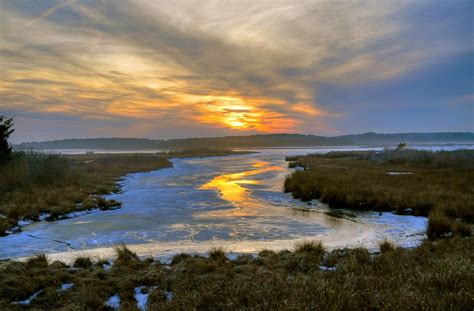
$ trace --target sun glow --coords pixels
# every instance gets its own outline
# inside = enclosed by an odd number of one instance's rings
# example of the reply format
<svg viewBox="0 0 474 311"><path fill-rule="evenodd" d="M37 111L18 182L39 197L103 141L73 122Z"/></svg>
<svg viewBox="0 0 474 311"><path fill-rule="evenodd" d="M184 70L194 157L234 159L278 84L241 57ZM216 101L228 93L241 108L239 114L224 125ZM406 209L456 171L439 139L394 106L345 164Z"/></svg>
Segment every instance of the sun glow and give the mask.
<svg viewBox="0 0 474 311"><path fill-rule="evenodd" d="M242 131L253 131L269 133L279 131L284 131L292 129L296 122L283 113L267 109L270 102L273 106L285 105L274 98L259 98L243 97L236 94L222 96L218 95L192 96L187 96L184 100L193 104L197 109L199 113L196 117L196 120L201 123L210 124L219 127Z"/></svg>

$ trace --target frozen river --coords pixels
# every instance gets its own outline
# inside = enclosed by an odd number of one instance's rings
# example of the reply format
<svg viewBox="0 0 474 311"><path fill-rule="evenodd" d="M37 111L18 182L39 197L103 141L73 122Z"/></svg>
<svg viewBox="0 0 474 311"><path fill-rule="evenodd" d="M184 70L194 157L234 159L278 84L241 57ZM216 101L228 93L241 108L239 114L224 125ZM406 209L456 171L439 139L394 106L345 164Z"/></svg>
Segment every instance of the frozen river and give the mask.
<svg viewBox="0 0 474 311"><path fill-rule="evenodd" d="M329 247L363 246L373 248L382 240L388 239L401 246L414 246L423 240L427 222L425 217L401 216L390 213L360 212L337 210L330 214L327 206L316 201L309 204L296 200L282 191L285 177L291 173L284 156L320 152L326 152L330 149L265 149L252 154L217 157L178 159L173 160L174 167L145 173L128 174L121 182L122 192L108 197L123 202L122 209L94 213L55 222L39 222L23 227L23 232L0 238L0 258L17 258L45 252L53 258L68 260L83 255L108 257L112 254L114 246L124 242L140 255L166 257L179 252L204 252L213 246L222 246L230 252L256 252L265 248L270 249L292 248L296 240L309 239L320 240Z"/></svg>

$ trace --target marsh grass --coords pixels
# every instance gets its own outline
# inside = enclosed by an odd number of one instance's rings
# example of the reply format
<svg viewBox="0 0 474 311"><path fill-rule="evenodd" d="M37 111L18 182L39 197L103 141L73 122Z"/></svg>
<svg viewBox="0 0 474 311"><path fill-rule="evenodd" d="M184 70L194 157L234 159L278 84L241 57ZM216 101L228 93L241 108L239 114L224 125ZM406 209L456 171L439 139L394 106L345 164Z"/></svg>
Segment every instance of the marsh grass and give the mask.
<svg viewBox="0 0 474 311"><path fill-rule="evenodd" d="M41 257L29 262L8 262L0 265L0 309L13 310L25 308L10 303L26 299L38 291L42 291L29 307L35 309L55 309L94 310L103 309L105 300L116 293L120 296L122 310L136 310L135 287L145 287L144 291L150 293L148 304L149 310L210 310L285 310L289 309L350 310L380 309L385 310L414 309L451 309L464 310L471 309L474 304L474 270L474 245L471 238L454 238L449 240L427 241L415 249L408 249L384 246L381 254L371 254L365 249L342 249L327 251L320 243L308 242L296 245L294 251L263 251L257 256L242 255L234 260L227 260L222 250L210 250L212 256L206 257L178 254L173 260L174 264L167 266L151 259L139 260L125 245L117 249L117 260L121 263L115 268L106 271L98 264L73 269L58 262L49 264ZM74 283L73 287L63 292L57 293L63 283ZM321 269L321 265L335 267L331 270Z"/></svg>
<svg viewBox="0 0 474 311"><path fill-rule="evenodd" d="M395 248L395 247L390 241L386 240L381 243L380 242L379 248L380 246L380 252L383 254L387 253L394 250Z"/></svg>
<svg viewBox="0 0 474 311"><path fill-rule="evenodd" d="M62 156L57 154L50 154L30 152L16 152L10 162L0 166L0 236L5 235L8 230L16 225L19 220L24 218L36 221L43 214L48 214L47 220L51 221L59 219L72 212L96 209L105 210L114 209L120 207L120 202L105 199L101 196L109 193L120 191L117 181L127 173L148 171L173 166L169 159L174 157L219 156L240 153L229 150L199 149L178 151L160 155L148 154L93 154Z"/></svg>
<svg viewBox="0 0 474 311"><path fill-rule="evenodd" d="M430 238L440 238L454 235L469 236L474 218L474 150L464 150L449 152L430 152L410 150L400 150L381 152L332 152L327 154L298 157L296 164L306 167L304 171L295 172L285 180L284 190L291 193L294 197L306 201L317 199L332 207L359 210L394 211L400 214L408 214L429 216L429 223L427 233ZM386 172L408 172L413 173L408 175L390 175Z"/></svg>
<svg viewBox="0 0 474 311"><path fill-rule="evenodd" d="M86 210L97 208L104 210L120 207L120 202L105 199L100 196L118 190L116 182L119 177L127 173L157 169L172 165L167 159L151 155L97 155L63 156L55 154L48 154L25 152L17 152L9 163L0 167L0 214L4 215L0 219L0 235L5 234L6 230L16 225L17 221L23 218L37 220L42 213L49 214L47 220L55 220L70 212Z"/></svg>
<svg viewBox="0 0 474 311"><path fill-rule="evenodd" d="M92 267L93 264L91 259L88 257L80 257L76 258L73 264L73 267L76 268L88 268Z"/></svg>

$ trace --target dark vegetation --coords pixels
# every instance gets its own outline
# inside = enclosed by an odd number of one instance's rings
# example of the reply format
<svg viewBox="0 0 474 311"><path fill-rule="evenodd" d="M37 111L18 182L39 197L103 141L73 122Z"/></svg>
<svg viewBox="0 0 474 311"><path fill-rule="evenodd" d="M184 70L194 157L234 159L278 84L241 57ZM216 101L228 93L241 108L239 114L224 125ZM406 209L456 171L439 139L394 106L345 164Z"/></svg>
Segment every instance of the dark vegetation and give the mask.
<svg viewBox="0 0 474 311"><path fill-rule="evenodd" d="M474 218L474 150L463 150L448 152L432 152L411 150L407 149L381 152L332 152L322 155L311 155L291 159L290 166L301 166L306 170L294 172L285 182L285 192L292 192L293 197L305 200L318 199L336 208L359 209L382 211L394 211L401 214L429 216L428 237L433 238L447 237L453 235L470 236ZM391 175L390 172L403 173L399 175Z"/></svg>
<svg viewBox="0 0 474 311"><path fill-rule="evenodd" d="M148 295L147 310L365 310L400 310L404 309L421 310L471 310L474 306L474 245L471 238L454 238L450 240L426 241L417 249L405 249L396 247L387 242L381 244L380 254L371 254L365 249L343 249L328 251L321 245L313 242L299 243L293 252L287 251L276 252L265 250L259 253L257 257L242 255L233 260L229 260L222 249L212 249L208 257L181 254L174 257L171 264L167 265L149 258L142 260L124 246L117 249L117 256L111 268L104 270L104 265L111 264L107 260L93 261L89 258L77 258L72 268L59 261L50 263L45 255L39 255L24 262L6 262L0 265L0 310L21 310L27 308L46 310L56 309L73 310L106 310L104 303L113 295L119 295L122 310L137 310L137 302L134 296L137 288ZM18 304L39 292L28 306ZM71 284L67 290L61 290L61 284Z"/></svg>
<svg viewBox="0 0 474 311"><path fill-rule="evenodd" d="M13 126L13 120L10 118L4 118L6 117L0 115L0 165L5 163L10 160L12 151L12 149L8 142L8 140L10 136L14 131Z"/></svg>
<svg viewBox="0 0 474 311"><path fill-rule="evenodd" d="M366 145L392 145L401 141L411 144L436 143L474 143L474 133L470 132L460 132L454 133L442 132L440 133L406 133L390 134L368 133L353 135L349 135L330 137L324 136L293 134L273 134L242 136L210 137L163 140L159 140L128 138L106 138L84 139L70 139L51 141L23 143L15 147L28 150L33 149L152 149L174 150L181 149L224 148L274 147L309 146Z"/></svg>

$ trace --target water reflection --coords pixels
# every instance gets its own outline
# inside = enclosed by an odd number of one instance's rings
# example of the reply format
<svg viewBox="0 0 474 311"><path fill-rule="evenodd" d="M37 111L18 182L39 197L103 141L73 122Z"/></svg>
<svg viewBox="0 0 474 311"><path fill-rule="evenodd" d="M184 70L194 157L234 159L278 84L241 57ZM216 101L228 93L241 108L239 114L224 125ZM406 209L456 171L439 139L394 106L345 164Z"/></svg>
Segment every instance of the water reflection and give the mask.
<svg viewBox="0 0 474 311"><path fill-rule="evenodd" d="M269 166L270 162L259 161L251 165L259 169L237 173L221 175L214 178L209 182L199 187L198 190L211 190L218 189L221 198L231 203L243 202L248 199L249 193L248 189L241 185L258 185L262 184L262 180L247 179L247 177L273 171L283 170L281 166Z"/></svg>

